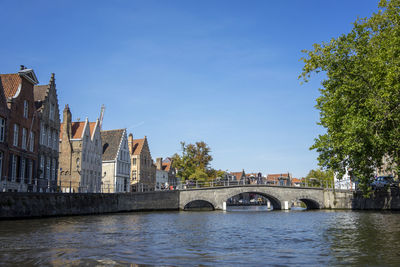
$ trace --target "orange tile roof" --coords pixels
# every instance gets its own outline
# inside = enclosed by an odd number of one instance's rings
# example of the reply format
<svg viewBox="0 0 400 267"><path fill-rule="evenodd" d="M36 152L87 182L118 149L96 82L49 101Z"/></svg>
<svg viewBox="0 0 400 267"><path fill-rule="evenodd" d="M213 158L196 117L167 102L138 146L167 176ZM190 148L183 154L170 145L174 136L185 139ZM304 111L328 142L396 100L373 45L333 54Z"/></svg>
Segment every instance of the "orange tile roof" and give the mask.
<svg viewBox="0 0 400 267"><path fill-rule="evenodd" d="M232 175L236 177L236 180L240 180L242 177L243 172L231 172L230 175Z"/></svg>
<svg viewBox="0 0 400 267"><path fill-rule="evenodd" d="M167 171L168 173L170 170L171 166L171 162L166 162L168 163L162 163L163 170Z"/></svg>
<svg viewBox="0 0 400 267"><path fill-rule="evenodd" d="M72 122L71 125L72 136L71 139L81 139L83 131L84 131L85 121L81 122ZM89 122L90 133L90 137L92 135L96 124L95 122ZM62 139L62 135L63 125L62 123L60 126L60 139Z"/></svg>
<svg viewBox="0 0 400 267"><path fill-rule="evenodd" d="M285 178L289 178L288 174L287 173L285 174L268 174L267 177L267 181L277 181L280 177Z"/></svg>
<svg viewBox="0 0 400 267"><path fill-rule="evenodd" d="M141 152L143 148L146 138L142 138L144 139L134 139L133 141L133 145L132 154L135 155L139 155Z"/></svg>
<svg viewBox="0 0 400 267"><path fill-rule="evenodd" d="M7 98L14 97L14 96L16 93L20 84L21 84L21 77L18 75L20 74L1 74L0 77L0 85L2 85L4 92L5 97Z"/></svg>
<svg viewBox="0 0 400 267"><path fill-rule="evenodd" d="M301 180L296 178L292 178L292 183L301 183Z"/></svg>

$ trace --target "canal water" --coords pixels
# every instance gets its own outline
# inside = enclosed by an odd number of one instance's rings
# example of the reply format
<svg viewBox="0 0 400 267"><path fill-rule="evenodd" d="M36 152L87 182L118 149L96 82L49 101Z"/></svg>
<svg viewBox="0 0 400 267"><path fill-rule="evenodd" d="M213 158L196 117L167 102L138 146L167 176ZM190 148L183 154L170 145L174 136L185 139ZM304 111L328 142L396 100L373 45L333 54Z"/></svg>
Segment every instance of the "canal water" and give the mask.
<svg viewBox="0 0 400 267"><path fill-rule="evenodd" d="M106 266L131 266L135 264L141 265L188 266L196 265L253 266L278 265L283 266L334 266L341 265L400 266L400 213L381 212L323 211L267 211L261 207L249 208L235 208L226 212L219 211L207 212L172 212L126 213L90 216L81 216L9 221L0 221L0 265L25 266L63 266L67 265Z"/></svg>

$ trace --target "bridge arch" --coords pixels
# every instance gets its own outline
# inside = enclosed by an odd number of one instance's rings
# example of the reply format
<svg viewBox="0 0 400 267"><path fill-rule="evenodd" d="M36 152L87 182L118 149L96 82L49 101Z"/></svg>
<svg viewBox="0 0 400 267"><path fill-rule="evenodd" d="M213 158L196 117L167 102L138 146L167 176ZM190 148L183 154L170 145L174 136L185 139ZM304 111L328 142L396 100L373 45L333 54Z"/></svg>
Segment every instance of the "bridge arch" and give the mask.
<svg viewBox="0 0 400 267"><path fill-rule="evenodd" d="M281 200L269 193L263 192L256 190L252 190L249 188L246 190L241 191L243 192L236 192L229 195L225 196L226 197L224 201L225 202L230 198L231 198L240 194L246 193L253 194L257 194L262 196L268 199L273 207L274 210L281 210L282 208Z"/></svg>
<svg viewBox="0 0 400 267"><path fill-rule="evenodd" d="M198 199L190 201L184 205L183 210L187 211L190 210L215 210L215 205L209 201L201 199Z"/></svg>
<svg viewBox="0 0 400 267"><path fill-rule="evenodd" d="M323 204L319 201L309 196L299 196L291 201L291 203L293 203L299 201L303 202L306 205L307 209L321 209L323 206Z"/></svg>

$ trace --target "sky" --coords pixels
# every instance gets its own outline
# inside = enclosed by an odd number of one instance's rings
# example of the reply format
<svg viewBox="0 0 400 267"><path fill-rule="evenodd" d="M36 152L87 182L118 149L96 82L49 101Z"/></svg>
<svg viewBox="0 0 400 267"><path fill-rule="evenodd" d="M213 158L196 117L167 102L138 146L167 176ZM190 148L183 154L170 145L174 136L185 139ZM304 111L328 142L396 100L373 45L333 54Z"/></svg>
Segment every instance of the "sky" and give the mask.
<svg viewBox="0 0 400 267"><path fill-rule="evenodd" d="M0 38L0 73L17 73L21 64L34 70L41 84L48 84L51 73L55 73L61 117L64 105L69 104L74 120L89 118L92 122L98 119L102 103L106 107L103 124L103 130L126 128L136 138L147 136L153 159L180 153L180 142L192 143L203 140L210 146L213 159L211 166L221 170L270 173L292 173L294 177L305 177L309 171L318 167L317 152L308 150L315 138L325 130L317 125L319 113L315 106L323 76L315 76L308 84L302 84L298 77L302 69L302 49L312 49L312 44L328 41L350 31L357 17L367 17L377 10L378 0L334 0L330 1L312 0L249 1L196 0L151 0L77 1L71 0L41 1L0 0L0 23L2 27Z"/></svg>

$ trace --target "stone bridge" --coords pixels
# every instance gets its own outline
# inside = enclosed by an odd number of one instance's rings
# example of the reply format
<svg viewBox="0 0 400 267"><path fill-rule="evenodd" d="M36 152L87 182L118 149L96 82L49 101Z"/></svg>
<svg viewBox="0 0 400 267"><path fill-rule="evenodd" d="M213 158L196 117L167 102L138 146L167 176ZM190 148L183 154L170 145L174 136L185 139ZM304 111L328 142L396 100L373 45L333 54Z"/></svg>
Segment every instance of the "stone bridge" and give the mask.
<svg viewBox="0 0 400 267"><path fill-rule="evenodd" d="M263 196L269 200L275 210L289 209L294 202L301 201L306 205L308 209L342 208L345 209L352 207L353 193L350 191L340 190L342 191L336 191L329 189L297 187L274 186L268 185L242 185L238 186L219 187L195 189L180 190L179 207L182 211L183 210L196 200L196 202L203 201L211 204L214 209L224 209L225 206L228 199L242 193L255 193Z"/></svg>

